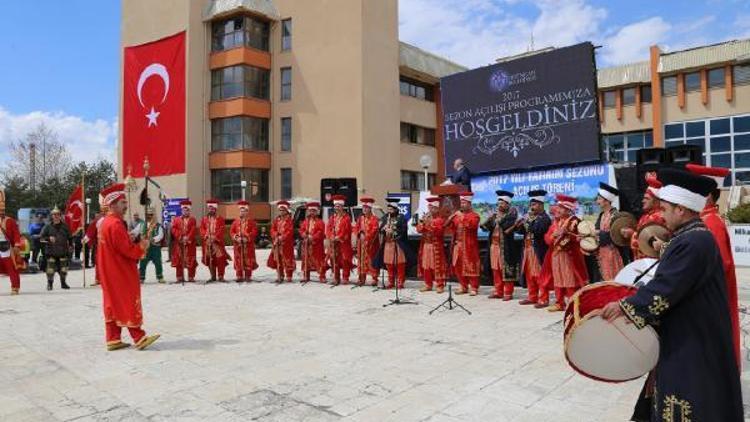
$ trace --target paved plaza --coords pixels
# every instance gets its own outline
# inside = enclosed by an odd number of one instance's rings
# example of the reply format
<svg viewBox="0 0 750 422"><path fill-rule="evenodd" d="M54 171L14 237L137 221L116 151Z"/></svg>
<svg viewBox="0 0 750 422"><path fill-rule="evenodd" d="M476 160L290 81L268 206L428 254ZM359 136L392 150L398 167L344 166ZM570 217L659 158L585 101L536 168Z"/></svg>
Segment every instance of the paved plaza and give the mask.
<svg viewBox="0 0 750 422"><path fill-rule="evenodd" d="M419 304L384 308L394 291L373 292L371 288L330 287L315 283L274 285L275 274L264 267L255 277L263 282L249 284L157 285L151 267L143 295L145 330L163 336L150 350L139 352L132 348L114 352L105 351L100 289L82 287L82 271L70 273L71 290L46 292L43 273L23 277L22 296L9 297L7 279L0 279L0 420L5 421L392 421L456 422L461 421L626 421L643 381L608 385L583 378L568 367L562 355L562 313L551 313L483 297L457 297L473 314L443 310L429 316L427 312L446 297L435 293L418 294L416 281L409 282L404 294ZM740 274L743 325L748 328L744 310L750 300L749 271ZM209 272L201 267L198 279L205 279ZM258 251L259 259L264 263L267 251ZM170 268L166 280L175 278ZM748 386L746 371L742 385Z"/></svg>

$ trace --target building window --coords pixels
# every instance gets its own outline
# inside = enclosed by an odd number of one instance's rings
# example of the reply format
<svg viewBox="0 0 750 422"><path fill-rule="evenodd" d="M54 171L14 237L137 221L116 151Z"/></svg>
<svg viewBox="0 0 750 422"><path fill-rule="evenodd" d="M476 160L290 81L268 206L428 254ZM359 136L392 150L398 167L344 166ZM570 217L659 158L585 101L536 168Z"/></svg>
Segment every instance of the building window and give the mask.
<svg viewBox="0 0 750 422"><path fill-rule="evenodd" d="M287 101L291 100L292 96L292 71L290 67L286 67L281 69L281 101Z"/></svg>
<svg viewBox="0 0 750 422"><path fill-rule="evenodd" d="M292 149L292 119L287 117L288 118L281 118L281 151L286 152L290 152Z"/></svg>
<svg viewBox="0 0 750 422"><path fill-rule="evenodd" d="M282 51L290 50L292 47L292 19L287 19L282 21L282 36L281 45Z"/></svg>
<svg viewBox="0 0 750 422"><path fill-rule="evenodd" d="M269 71L251 66L247 65L236 65L212 71L212 91L211 95L213 101L241 97L251 97L265 100L269 99Z"/></svg>
<svg viewBox="0 0 750 422"><path fill-rule="evenodd" d="M254 117L233 117L229 118L219 119L212 120L211 125L212 151L247 150L264 151L268 151L268 120Z"/></svg>
<svg viewBox="0 0 750 422"><path fill-rule="evenodd" d="M634 87L630 87L632 88L627 88L623 89L622 93L623 97L623 104L624 106L631 105L635 104L636 96L636 88Z"/></svg>
<svg viewBox="0 0 750 422"><path fill-rule="evenodd" d="M699 91L701 88L701 79L700 72L692 72L684 75L685 85L685 92Z"/></svg>
<svg viewBox="0 0 750 422"><path fill-rule="evenodd" d="M292 197L292 168L280 168L281 176L281 197L287 199Z"/></svg>
<svg viewBox="0 0 750 422"><path fill-rule="evenodd" d="M708 70L708 84L709 88L722 87L725 85L725 73L724 68L716 68Z"/></svg>
<svg viewBox="0 0 750 422"><path fill-rule="evenodd" d="M735 65L733 68L733 81L735 85L741 85L750 84L750 64L746 64L742 65Z"/></svg>
<svg viewBox="0 0 750 422"><path fill-rule="evenodd" d="M651 103L652 101L652 90L650 85L642 85L640 86L641 92L641 102L644 103Z"/></svg>
<svg viewBox="0 0 750 422"><path fill-rule="evenodd" d="M428 173L428 186L425 190L424 183L424 172L420 172L401 170L401 189L408 191L422 191L430 189L435 183L435 179L436 175L433 173Z"/></svg>
<svg viewBox="0 0 750 422"><path fill-rule="evenodd" d="M604 91L603 95L604 101L604 108L614 108L616 105L616 97L617 91L613 90L609 90L611 91Z"/></svg>
<svg viewBox="0 0 750 422"><path fill-rule="evenodd" d="M245 199L251 202L268 202L268 171L261 169L252 169L244 168L242 169L223 169L211 171L212 196L223 202L235 202L242 199L242 190L241 183L243 180L247 182L247 188L245 194Z"/></svg>
<svg viewBox="0 0 750 422"><path fill-rule="evenodd" d="M212 28L212 51L221 51L243 46L265 51L269 51L269 23L254 19L250 17L236 17L227 20L214 22Z"/></svg>
<svg viewBox="0 0 750 422"><path fill-rule="evenodd" d="M668 76L661 79L662 87L662 96L673 96L677 94L677 76Z"/></svg>
<svg viewBox="0 0 750 422"><path fill-rule="evenodd" d="M732 171L730 176L725 181L725 185L750 183L750 115L741 115L726 118L722 118L675 123L665 126L665 146L690 145L699 146L703 152L703 161L709 166L730 168Z"/></svg>
<svg viewBox="0 0 750 422"><path fill-rule="evenodd" d="M604 135L602 138L602 147L605 154L605 158L609 161L622 161L635 162L637 151L643 148L649 148L653 146L653 137L651 131L642 131L638 132L622 133Z"/></svg>
<svg viewBox="0 0 750 422"><path fill-rule="evenodd" d="M407 123L401 122L401 142L406 143L435 146L435 130L433 129L425 128Z"/></svg>
<svg viewBox="0 0 750 422"><path fill-rule="evenodd" d="M408 96L428 101L434 101L433 87L427 84L402 77L400 80L400 91L401 95Z"/></svg>

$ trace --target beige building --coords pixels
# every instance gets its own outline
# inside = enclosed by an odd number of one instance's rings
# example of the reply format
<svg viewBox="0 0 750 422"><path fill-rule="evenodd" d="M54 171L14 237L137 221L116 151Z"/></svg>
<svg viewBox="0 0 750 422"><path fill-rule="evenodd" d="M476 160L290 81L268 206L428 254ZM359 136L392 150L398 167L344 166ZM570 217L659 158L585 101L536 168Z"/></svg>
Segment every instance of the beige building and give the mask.
<svg viewBox="0 0 750 422"><path fill-rule="evenodd" d="M598 73L599 99L603 147L608 160L636 161L636 150L645 147L666 147L688 144L702 147L705 165L733 168L732 176L726 183L742 184L750 183L750 38L679 51L663 53L658 46L651 47L649 60L622 66L602 69Z"/></svg>
<svg viewBox="0 0 750 422"><path fill-rule="evenodd" d="M431 157L429 184L444 171L437 146L441 145L439 98L438 78L465 70L461 66L398 41L398 0L127 0L122 2L122 48L154 41L186 30L186 173L156 179L171 197L191 197L196 204L211 196L221 200L220 213L229 218L237 216L232 204L243 197L242 181L246 182L245 194L257 219L268 220L272 214L269 201L293 197L319 198L321 178L355 177L360 195L369 194L381 200L388 191L419 190L425 183L420 158L425 155ZM200 215L203 207L195 207Z"/></svg>

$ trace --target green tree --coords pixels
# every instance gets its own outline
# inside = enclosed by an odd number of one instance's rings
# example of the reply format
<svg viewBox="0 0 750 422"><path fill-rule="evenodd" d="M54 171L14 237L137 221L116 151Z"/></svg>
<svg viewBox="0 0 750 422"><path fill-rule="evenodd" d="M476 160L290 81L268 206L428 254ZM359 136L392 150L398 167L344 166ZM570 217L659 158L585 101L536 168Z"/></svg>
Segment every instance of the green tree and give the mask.
<svg viewBox="0 0 750 422"><path fill-rule="evenodd" d="M6 198L6 214L15 218L19 209L25 207L30 200L31 192L28 185L22 176L12 176L6 175L2 183Z"/></svg>

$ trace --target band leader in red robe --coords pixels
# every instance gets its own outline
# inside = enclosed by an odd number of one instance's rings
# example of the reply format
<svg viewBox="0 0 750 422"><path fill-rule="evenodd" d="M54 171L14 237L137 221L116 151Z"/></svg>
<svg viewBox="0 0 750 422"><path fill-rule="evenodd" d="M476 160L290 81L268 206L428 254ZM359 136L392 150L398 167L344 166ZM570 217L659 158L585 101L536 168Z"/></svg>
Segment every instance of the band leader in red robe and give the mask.
<svg viewBox="0 0 750 422"><path fill-rule="evenodd" d="M300 235L302 239L302 259L303 282L309 282L311 270L317 272L320 283L326 283L326 266L325 247L324 243L326 235L325 224L319 216L320 206L319 202L310 202L306 204L306 217L300 227Z"/></svg>
<svg viewBox="0 0 750 422"><path fill-rule="evenodd" d="M436 284L436 293L443 293L446 280L449 276L448 263L445 256L444 245L445 220L439 215L440 197L431 197L427 199L430 214L418 223L416 229L421 235L418 257L418 277L423 278L425 283L421 291L431 291L433 288L433 284Z"/></svg>
<svg viewBox="0 0 750 422"><path fill-rule="evenodd" d="M282 283L285 278L287 282L292 282L292 275L296 268L294 252L294 222L290 212L290 205L288 201L282 200L277 203L277 208L280 213L272 222L271 231L271 236L273 243L272 250L267 261L267 267L277 270L277 283Z"/></svg>
<svg viewBox="0 0 750 422"><path fill-rule="evenodd" d="M249 203L246 201L241 201L237 203L239 210L239 218L235 219L230 228L230 236L233 242L234 264L234 268L237 282L251 281L253 271L258 268L255 249L255 240L258 234L258 230L256 222L249 214Z"/></svg>
<svg viewBox="0 0 750 422"><path fill-rule="evenodd" d="M124 184L116 184L103 189L102 195L110 210L101 225L98 234L98 260L97 264L100 268L101 283L103 298L103 311L105 320L107 348L111 351L130 346L121 341L121 328L126 326L138 350L144 349L158 339L159 335L147 336L142 328L143 320L141 297L141 287L137 264L145 256L149 240L144 238L139 244L132 241L122 217L127 208Z"/></svg>
<svg viewBox="0 0 750 422"><path fill-rule="evenodd" d="M197 267L196 250L196 232L197 222L191 215L192 204L190 200L185 200L180 203L182 215L174 218L171 224L172 247L171 256L171 264L176 270L176 276L177 282L184 282L184 270L187 269L189 282L194 282Z"/></svg>
<svg viewBox="0 0 750 422"><path fill-rule="evenodd" d="M345 201L345 197L341 195L334 195L333 199L334 209L334 214L330 217L326 226L326 236L329 242L328 258L333 274L334 279L333 284L337 285L343 281L343 284L348 284L352 265L353 252L351 240L352 230L352 225L350 217L344 208Z"/></svg>
<svg viewBox="0 0 750 422"><path fill-rule="evenodd" d="M716 241L721 255L726 285L727 295L735 354L737 358L738 368L741 368L742 357L740 348L741 342L738 303L738 293L736 272L728 230L725 223L721 217L716 203L721 195L718 188L707 197L706 206L700 214L701 219ZM715 167L707 167L689 163L685 168L693 173L714 178L719 187L724 186L724 180L730 173L730 169Z"/></svg>
<svg viewBox="0 0 750 422"><path fill-rule="evenodd" d="M449 216L445 224L453 234L453 244L451 261L454 273L459 280L460 288L456 294L464 294L468 292L473 296L477 294L479 286L479 279L481 268L479 253L478 232L480 217L472 208L471 202L473 197L472 192L460 194L460 210Z"/></svg>
<svg viewBox="0 0 750 422"><path fill-rule="evenodd" d="M228 255L225 246L225 229L226 225L223 217L217 215L218 205L218 200L207 200L206 205L208 210L208 214L202 218L200 226L200 233L202 241L202 263L209 268L212 282L218 278L220 282L224 281L225 268L227 265Z"/></svg>
<svg viewBox="0 0 750 422"><path fill-rule="evenodd" d="M363 213L357 220L354 233L358 237L356 242L357 248L356 252L359 278L359 284L362 285L366 282L366 278L369 273L371 279L370 286L377 286L378 270L373 264L378 254L380 248L379 229L379 223L378 219L372 212L372 208L375 201L373 197L362 197L360 200Z"/></svg>

